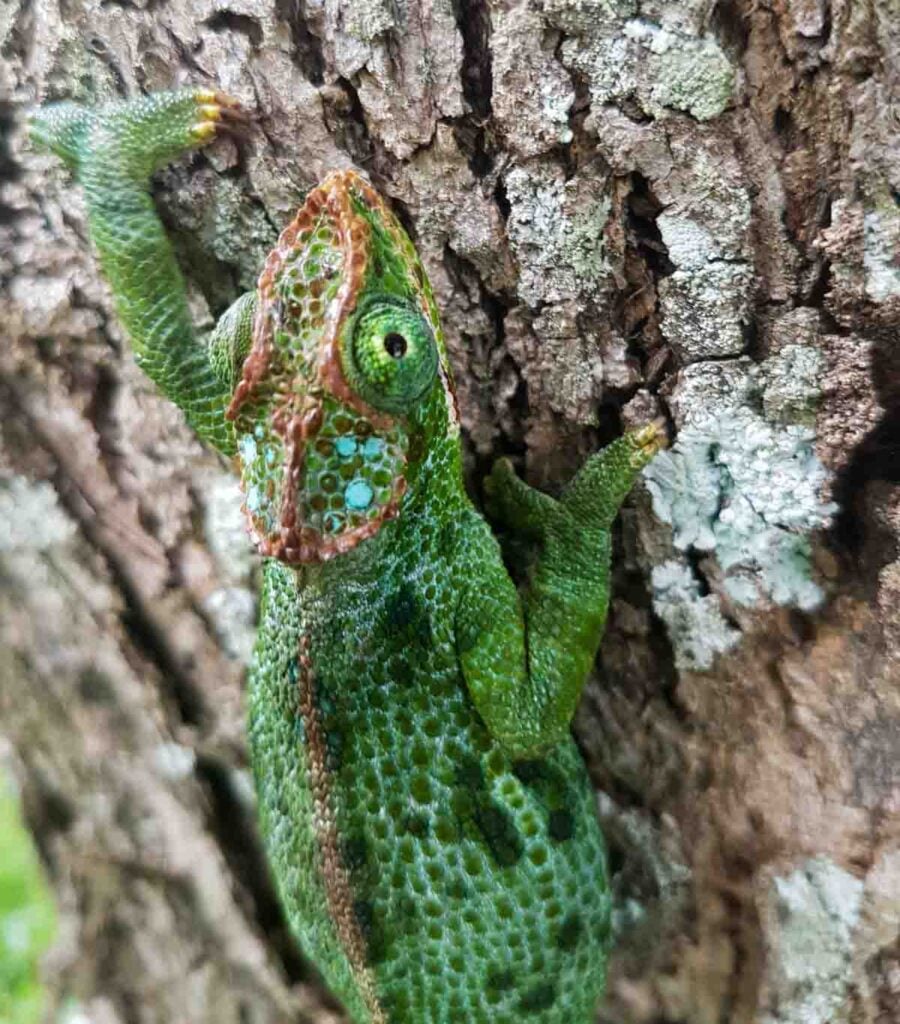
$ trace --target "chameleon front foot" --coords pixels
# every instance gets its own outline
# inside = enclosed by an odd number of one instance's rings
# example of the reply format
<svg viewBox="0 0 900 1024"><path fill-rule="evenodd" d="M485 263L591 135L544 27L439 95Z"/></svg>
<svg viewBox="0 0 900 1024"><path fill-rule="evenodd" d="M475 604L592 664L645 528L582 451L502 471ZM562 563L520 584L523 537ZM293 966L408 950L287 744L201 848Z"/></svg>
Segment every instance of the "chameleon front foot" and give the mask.
<svg viewBox="0 0 900 1024"><path fill-rule="evenodd" d="M197 119L190 129L191 137L202 145L212 140L223 130L240 134L250 125L250 115L243 109L238 100L224 93L214 91L200 90L195 93Z"/></svg>
<svg viewBox="0 0 900 1024"><path fill-rule="evenodd" d="M250 116L233 97L211 89L189 88L155 94L113 104L95 111L88 111L74 103L45 107L32 117L30 124L31 137L37 145L55 151L83 179L89 166L101 174L112 169L135 181L145 182L152 173L183 153L206 145L221 133L242 134L250 123Z"/></svg>

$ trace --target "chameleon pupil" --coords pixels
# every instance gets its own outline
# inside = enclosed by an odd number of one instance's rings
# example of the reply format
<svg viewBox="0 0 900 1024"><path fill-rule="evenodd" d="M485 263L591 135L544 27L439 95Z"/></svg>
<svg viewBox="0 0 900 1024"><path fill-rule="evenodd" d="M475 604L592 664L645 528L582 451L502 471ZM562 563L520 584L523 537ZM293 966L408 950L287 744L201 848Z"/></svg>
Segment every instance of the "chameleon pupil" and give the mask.
<svg viewBox="0 0 900 1024"><path fill-rule="evenodd" d="M403 336L395 332L386 335L384 339L384 347L386 352L394 359L400 359L407 353L407 341Z"/></svg>

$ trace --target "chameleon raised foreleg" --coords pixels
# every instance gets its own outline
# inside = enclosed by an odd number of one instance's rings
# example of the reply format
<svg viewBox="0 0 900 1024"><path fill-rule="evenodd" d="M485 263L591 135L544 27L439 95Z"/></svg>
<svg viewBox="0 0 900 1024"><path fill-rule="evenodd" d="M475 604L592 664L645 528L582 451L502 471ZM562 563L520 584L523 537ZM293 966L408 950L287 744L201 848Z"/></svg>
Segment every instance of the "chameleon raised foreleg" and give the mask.
<svg viewBox="0 0 900 1024"><path fill-rule="evenodd" d="M233 388L213 371L206 347L198 339L189 315L184 280L149 193L150 176L181 153L208 143L222 127L246 120L232 100L211 90L192 89L155 94L136 101L111 105L97 113L69 103L47 108L31 120L31 137L62 157L83 187L87 203L90 232L112 292L118 316L126 328L139 365L171 400L181 407L195 432L225 454L234 454L234 430L224 415Z"/></svg>

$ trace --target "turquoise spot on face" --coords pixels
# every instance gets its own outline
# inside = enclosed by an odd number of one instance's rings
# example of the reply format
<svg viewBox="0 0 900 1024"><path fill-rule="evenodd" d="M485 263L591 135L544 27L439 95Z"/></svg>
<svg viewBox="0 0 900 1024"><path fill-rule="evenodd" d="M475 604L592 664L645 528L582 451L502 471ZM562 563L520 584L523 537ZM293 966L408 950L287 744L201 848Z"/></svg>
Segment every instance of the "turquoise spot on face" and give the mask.
<svg viewBox="0 0 900 1024"><path fill-rule="evenodd" d="M335 448L339 456L346 458L350 457L356 453L358 445L356 438L347 436L343 436L338 438L335 444Z"/></svg>
<svg viewBox="0 0 900 1024"><path fill-rule="evenodd" d="M367 482L361 479L354 479L347 487L344 494L345 502L349 508L357 510L364 510L371 505L374 495L373 490Z"/></svg>
<svg viewBox="0 0 900 1024"><path fill-rule="evenodd" d="M382 438L374 436L370 436L364 443L362 447L362 454L367 457L373 458L381 455L385 448L385 444Z"/></svg>
<svg viewBox="0 0 900 1024"><path fill-rule="evenodd" d="M253 437L249 435L244 435L239 442L239 450L241 458L244 463L249 463L255 460L257 453L257 446Z"/></svg>
<svg viewBox="0 0 900 1024"><path fill-rule="evenodd" d="M256 512L260 509L261 501L260 493L258 487L254 485L250 487L247 493L246 504L248 509L252 512Z"/></svg>
<svg viewBox="0 0 900 1024"><path fill-rule="evenodd" d="M265 450L265 457L266 465L270 467L274 466L277 460L278 454L275 448L271 447L267 447Z"/></svg>

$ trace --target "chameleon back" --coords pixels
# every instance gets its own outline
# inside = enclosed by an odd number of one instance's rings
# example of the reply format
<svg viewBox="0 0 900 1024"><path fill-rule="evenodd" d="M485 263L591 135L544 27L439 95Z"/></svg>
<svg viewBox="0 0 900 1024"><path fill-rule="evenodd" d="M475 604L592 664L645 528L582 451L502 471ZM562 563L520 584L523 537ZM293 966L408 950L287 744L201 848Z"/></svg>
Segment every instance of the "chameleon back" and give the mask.
<svg viewBox="0 0 900 1024"><path fill-rule="evenodd" d="M454 575L470 568L454 557L459 532L480 525L472 513L461 515L458 530L439 522L393 523L351 556L354 566L332 563L301 591L291 572L273 563L267 570L263 620L251 692L251 742L266 841L288 916L302 945L357 1021L411 1024L534 1022L538 1024L590 1024L603 986L610 926L605 857L591 789L575 743L568 739L543 758L515 761L491 738L467 696L452 637Z"/></svg>

